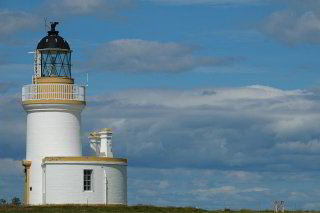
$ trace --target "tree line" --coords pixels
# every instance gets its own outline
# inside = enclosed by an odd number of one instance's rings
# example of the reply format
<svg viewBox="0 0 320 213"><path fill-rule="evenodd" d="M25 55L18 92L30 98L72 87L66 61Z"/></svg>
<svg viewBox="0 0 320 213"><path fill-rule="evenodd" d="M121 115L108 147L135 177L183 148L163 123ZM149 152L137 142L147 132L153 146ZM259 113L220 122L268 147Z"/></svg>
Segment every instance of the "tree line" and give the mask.
<svg viewBox="0 0 320 213"><path fill-rule="evenodd" d="M11 203L7 202L8 201L2 198L0 200L0 205L5 205L20 206L21 204L21 202L19 198L18 197L14 197L11 199Z"/></svg>

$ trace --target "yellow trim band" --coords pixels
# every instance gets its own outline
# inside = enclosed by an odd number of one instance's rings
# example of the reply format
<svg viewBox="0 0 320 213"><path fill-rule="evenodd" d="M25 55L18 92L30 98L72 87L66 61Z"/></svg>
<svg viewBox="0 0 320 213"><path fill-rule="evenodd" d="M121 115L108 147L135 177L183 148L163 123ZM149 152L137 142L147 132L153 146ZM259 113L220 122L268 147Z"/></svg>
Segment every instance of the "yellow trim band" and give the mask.
<svg viewBox="0 0 320 213"><path fill-rule="evenodd" d="M38 104L73 104L82 105L86 105L86 101L72 100L26 100L28 101L23 101L22 103L23 105Z"/></svg>
<svg viewBox="0 0 320 213"><path fill-rule="evenodd" d="M116 158L100 157L88 156L86 157L45 157L42 161L44 162L42 163L53 161L65 161L74 162L78 161L85 162L115 162L124 163L128 163L128 159L122 158Z"/></svg>
<svg viewBox="0 0 320 213"><path fill-rule="evenodd" d="M65 77L37 77L35 80L36 83L39 84L48 84L52 83L59 84L74 84L74 79Z"/></svg>
<svg viewBox="0 0 320 213"><path fill-rule="evenodd" d="M103 132L112 133L112 128L104 128L99 131Z"/></svg>

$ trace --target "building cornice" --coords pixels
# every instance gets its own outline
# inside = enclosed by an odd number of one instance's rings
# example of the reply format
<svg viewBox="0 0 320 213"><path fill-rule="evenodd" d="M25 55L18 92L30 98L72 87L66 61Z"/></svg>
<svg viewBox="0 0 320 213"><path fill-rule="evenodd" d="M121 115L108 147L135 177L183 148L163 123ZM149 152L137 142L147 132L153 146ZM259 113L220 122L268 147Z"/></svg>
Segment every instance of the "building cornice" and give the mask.
<svg viewBox="0 0 320 213"><path fill-rule="evenodd" d="M114 163L119 164L117 163L123 164L127 164L128 162L129 161L125 158L114 158L102 157L86 156L66 157L62 157L56 156L58 157L47 157L43 158L42 162L45 164L50 163L90 163L107 164L111 163L110 164Z"/></svg>

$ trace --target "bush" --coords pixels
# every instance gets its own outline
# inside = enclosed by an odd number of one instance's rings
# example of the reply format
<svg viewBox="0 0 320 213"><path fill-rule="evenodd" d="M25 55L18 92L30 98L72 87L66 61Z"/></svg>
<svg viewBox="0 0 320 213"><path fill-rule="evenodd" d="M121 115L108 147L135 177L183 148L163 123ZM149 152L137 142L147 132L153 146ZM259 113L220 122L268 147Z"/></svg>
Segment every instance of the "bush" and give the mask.
<svg viewBox="0 0 320 213"><path fill-rule="evenodd" d="M0 205L4 205L8 203L7 202L6 200L1 198L0 201Z"/></svg>
<svg viewBox="0 0 320 213"><path fill-rule="evenodd" d="M15 197L13 197L12 200L11 204L14 206L20 206L21 204L21 202L19 198Z"/></svg>

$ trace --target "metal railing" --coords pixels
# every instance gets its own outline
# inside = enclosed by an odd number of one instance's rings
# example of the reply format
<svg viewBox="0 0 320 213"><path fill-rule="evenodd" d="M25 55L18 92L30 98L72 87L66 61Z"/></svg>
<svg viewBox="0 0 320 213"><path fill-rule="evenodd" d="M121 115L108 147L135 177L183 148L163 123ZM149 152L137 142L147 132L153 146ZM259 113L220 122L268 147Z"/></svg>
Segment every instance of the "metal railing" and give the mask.
<svg viewBox="0 0 320 213"><path fill-rule="evenodd" d="M22 91L22 101L35 100L72 100L85 101L85 86L79 86L72 84L30 84L32 85L27 85L23 86Z"/></svg>

